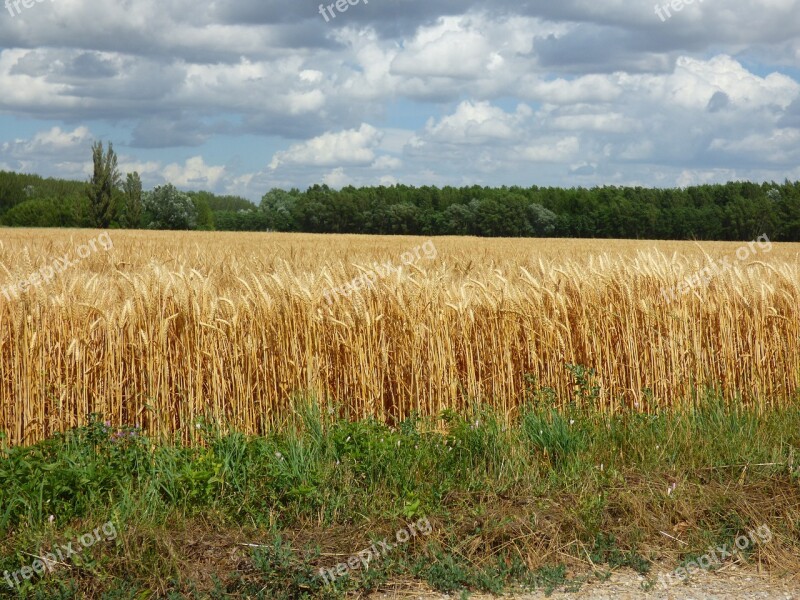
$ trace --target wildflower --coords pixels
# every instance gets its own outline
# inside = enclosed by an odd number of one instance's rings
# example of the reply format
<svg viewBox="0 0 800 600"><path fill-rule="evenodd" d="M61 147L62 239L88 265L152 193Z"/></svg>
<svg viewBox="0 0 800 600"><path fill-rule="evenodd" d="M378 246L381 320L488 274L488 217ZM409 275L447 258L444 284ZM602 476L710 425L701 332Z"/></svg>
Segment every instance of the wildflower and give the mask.
<svg viewBox="0 0 800 600"><path fill-rule="evenodd" d="M284 459L283 458L282 454L279 452L275 452L275 456L280 460Z"/></svg>
<svg viewBox="0 0 800 600"><path fill-rule="evenodd" d="M569 424L572 425L576 422L575 421L574 419L570 419Z"/></svg>
<svg viewBox="0 0 800 600"><path fill-rule="evenodd" d="M49 523L53 523L55 519L54 515L50 514L52 515L49 515L48 520Z"/></svg>

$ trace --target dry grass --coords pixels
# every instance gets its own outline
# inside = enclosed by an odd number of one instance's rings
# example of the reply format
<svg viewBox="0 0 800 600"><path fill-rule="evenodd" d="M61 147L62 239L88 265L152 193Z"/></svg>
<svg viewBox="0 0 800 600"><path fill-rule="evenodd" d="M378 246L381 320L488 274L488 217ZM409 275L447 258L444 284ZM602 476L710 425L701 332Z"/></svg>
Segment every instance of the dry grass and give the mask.
<svg viewBox="0 0 800 600"><path fill-rule="evenodd" d="M688 401L695 386L718 384L727 396L764 407L796 400L800 367L800 245L782 244L738 262L734 253L743 244L614 241L434 239L439 255L377 282L376 288L329 306L322 292L351 280L375 262L401 264L400 254L427 241L423 238L263 234L113 232L114 250L97 252L51 282L8 302L0 293L0 429L6 430L12 443L29 443L84 422L90 412L102 413L115 424L137 424L190 439L199 416L220 420L247 432L261 432L285 415L292 393L311 392L334 401L353 417L402 418L414 410L429 414L477 400L493 404L510 415L524 399L526 373L565 399L574 391L565 362L596 368L600 402L608 410L643 402L651 389L653 401L670 407ZM0 235L0 287L28 277L35 270L99 234L95 231L1 230ZM734 266L709 284L668 304L660 291L706 266L706 257L729 257Z"/></svg>

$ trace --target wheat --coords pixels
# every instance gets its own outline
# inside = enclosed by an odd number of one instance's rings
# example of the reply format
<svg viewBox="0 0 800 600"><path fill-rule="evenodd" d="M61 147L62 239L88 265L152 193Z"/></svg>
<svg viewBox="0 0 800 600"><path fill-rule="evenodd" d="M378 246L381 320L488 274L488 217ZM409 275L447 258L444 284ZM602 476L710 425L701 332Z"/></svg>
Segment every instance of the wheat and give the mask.
<svg viewBox="0 0 800 600"><path fill-rule="evenodd" d="M85 422L89 413L100 413L116 425L131 424L192 440L198 419L204 417L252 434L286 419L294 394L310 392L352 418L371 416L395 422L417 412L436 415L445 408L462 409L472 400L489 403L511 415L526 401L530 379L567 402L576 392L566 363L593 367L599 392L586 399L609 411L639 406L677 407L691 401L693 389L703 385L720 385L725 396L763 407L796 401L800 372L800 245L777 245L716 275L708 284L666 301L661 289L672 289L712 260L733 255L741 244L608 241L436 239L438 256L377 280L374 286L327 304L323 292L355 279L375 264L399 263L402 253L420 244L416 238L260 234L114 232L114 250L87 258L48 284L9 300L0 293L0 427L14 444L30 443ZM3 230L0 243L0 289L97 234L89 231Z"/></svg>

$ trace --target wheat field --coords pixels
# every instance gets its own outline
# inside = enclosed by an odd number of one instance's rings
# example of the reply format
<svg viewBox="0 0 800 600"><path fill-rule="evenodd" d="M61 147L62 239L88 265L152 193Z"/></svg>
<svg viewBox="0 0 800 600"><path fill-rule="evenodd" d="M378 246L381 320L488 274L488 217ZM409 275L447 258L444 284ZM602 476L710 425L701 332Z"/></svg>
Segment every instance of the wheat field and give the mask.
<svg viewBox="0 0 800 600"><path fill-rule="evenodd" d="M526 399L526 386L550 387L559 399L575 397L575 384L566 363L595 369L593 402L608 410L683 406L704 386L716 385L729 400L768 408L797 400L800 360L800 245L678 242L386 237L108 231L114 248L97 247L84 258L75 258L76 249L103 232L86 230L0 230L0 426L12 444L28 444L86 422L89 413L99 413L114 425L135 425L190 441L200 419L210 419L248 433L260 433L285 418L295 396L310 394L351 417L373 416L393 422L414 412L429 415L483 401L511 416ZM7 290L66 254L75 261L51 280L11 293ZM702 284L665 293L711 264L724 265ZM346 286L361 280L361 290Z"/></svg>

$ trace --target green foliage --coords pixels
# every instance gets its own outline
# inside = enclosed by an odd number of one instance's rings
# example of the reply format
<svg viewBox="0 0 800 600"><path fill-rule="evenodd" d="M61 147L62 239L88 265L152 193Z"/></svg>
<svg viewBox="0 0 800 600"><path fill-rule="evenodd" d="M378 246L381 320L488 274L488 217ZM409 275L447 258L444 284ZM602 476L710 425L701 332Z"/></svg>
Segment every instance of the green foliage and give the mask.
<svg viewBox="0 0 800 600"><path fill-rule="evenodd" d="M555 233L558 223L558 218L556 214L537 203L532 203L527 206L527 220L530 233L534 236L547 237Z"/></svg>
<svg viewBox="0 0 800 600"><path fill-rule="evenodd" d="M292 194L279 189L273 189L263 196L260 206L260 210L268 217L267 221L271 229L278 231L291 231L294 218L294 210L297 197Z"/></svg>
<svg viewBox="0 0 800 600"><path fill-rule="evenodd" d="M213 214L207 200L201 195L193 195L191 197L194 204L197 217L195 227L197 230L208 231L214 230L214 221Z"/></svg>
<svg viewBox="0 0 800 600"><path fill-rule="evenodd" d="M443 592L449 592L474 586L474 578L470 566L458 557L451 554L438 553L432 561L427 558L418 562L413 573L416 577L424 579L433 589Z"/></svg>
<svg viewBox="0 0 800 600"><path fill-rule="evenodd" d="M590 188L491 187L419 187L400 185L334 190L326 185L313 185L305 191L272 189L264 195L258 208L246 198L218 195L205 191L191 192L195 221L177 218L174 227L169 219L157 221L150 212L137 221L135 196L137 187L126 180L116 202L114 191L108 204L107 170L117 167L111 146L107 154L96 144L93 149L95 171L87 193L86 184L0 171L0 217L16 205L31 200L49 200L69 206L75 219L57 221L63 226L85 226L103 222L128 227L156 225L160 228L186 229L191 227L235 231L263 231L527 237L615 238L750 241L765 233L773 241L800 241L800 182L766 183L731 182L723 185L705 185L681 189L654 189L610 186ZM111 177L114 190L119 185L118 178ZM75 195L83 196L77 205Z"/></svg>
<svg viewBox="0 0 800 600"><path fill-rule="evenodd" d="M616 540L613 535L600 532L596 536L593 548L590 553L590 557L593 563L598 564L606 564L613 569L617 569L621 567L627 567L632 569L642 575L646 575L650 572L651 566L651 562L646 559L637 552L633 550L623 550L619 548Z"/></svg>
<svg viewBox="0 0 800 600"><path fill-rule="evenodd" d="M555 468L560 470L565 468L587 445L587 436L577 423L554 408L548 410L536 409L523 410L521 421L521 428L530 451L537 452Z"/></svg>
<svg viewBox="0 0 800 600"><path fill-rule="evenodd" d="M445 464L456 473L472 472L476 469L485 469L487 473L495 473L502 469L511 450L510 442L496 413L485 408L474 407L466 418L448 410L444 411L441 417L448 426L446 441L448 452Z"/></svg>
<svg viewBox="0 0 800 600"><path fill-rule="evenodd" d="M222 471L223 465L216 460L216 454L212 451L197 451L192 458L183 462L177 476L176 483L180 491L180 495L186 501L187 505L202 506L209 506L217 499L223 483Z"/></svg>
<svg viewBox="0 0 800 600"><path fill-rule="evenodd" d="M265 583L261 590L267 593L267 597L277 600L298 600L306 598L336 598L341 596L335 590L339 582L326 589L324 578L319 576L311 561L318 558L318 552L306 552L307 556L300 558L288 543L284 543L282 538L278 533L270 544L263 545L253 552L253 565L260 571Z"/></svg>
<svg viewBox="0 0 800 600"><path fill-rule="evenodd" d="M171 183L163 186L158 186L153 190L144 194L145 219L149 229L187 230L195 228L198 219L197 210L193 201L189 195L178 190Z"/></svg>
<svg viewBox="0 0 800 600"><path fill-rule="evenodd" d="M327 186L312 185L306 192L272 190L262 198L261 208L271 229L283 231L433 235L463 235L519 237L546 236L611 238L729 240L749 241L765 233L774 241L800 240L800 182L786 182L783 186L773 183L760 185L735 181L724 185L706 185L683 189L659 189L606 187L565 189L559 188L492 188L476 186L444 189L398 185L390 187L332 190Z"/></svg>
<svg viewBox="0 0 800 600"><path fill-rule="evenodd" d="M0 216L14 206L22 202L28 198L24 191L26 186L31 185L30 181L38 183L42 180L38 176L30 175L26 175L0 171Z"/></svg>
<svg viewBox="0 0 800 600"><path fill-rule="evenodd" d="M576 388L574 401L579 406L583 407L588 405L591 406L599 397L600 388L596 381L596 370L580 365L567 363L565 366L569 372Z"/></svg>
<svg viewBox="0 0 800 600"><path fill-rule="evenodd" d="M95 227L103 229L108 228L116 216L115 193L120 184L120 174L118 170L117 157L113 149L113 145L109 142L107 151L105 150L102 142L97 142L92 145L93 174L86 188L86 194L90 205L92 221Z"/></svg>
<svg viewBox="0 0 800 600"><path fill-rule="evenodd" d="M267 214L253 209L229 211L217 211L213 213L214 223L216 229L222 231L272 231Z"/></svg>
<svg viewBox="0 0 800 600"><path fill-rule="evenodd" d="M510 585L530 589L542 589L549 595L558 587L569 583L565 565L555 565L535 571L530 570L520 559L518 555L501 553L495 556L493 560L482 562L482 566L473 565L458 554L439 550L431 557L422 557L413 565L412 572L415 577L425 580L431 588L446 593L468 590L474 590L499 595Z"/></svg>
<svg viewBox="0 0 800 600"><path fill-rule="evenodd" d="M113 429L100 421L99 416L92 416L90 424L29 448L16 447L10 448L4 446L0 452L0 487L4 491L0 496L0 533L21 522L34 527L45 522L49 515L57 515L57 519L66 521L83 516L93 507L103 502L109 492L118 489L122 480L138 477L147 470L150 460L147 442L136 428Z"/></svg>
<svg viewBox="0 0 800 600"><path fill-rule="evenodd" d="M138 229L141 225L143 205L143 200L142 183L138 172L127 173L126 180L123 184L124 200L124 210L123 223L127 228Z"/></svg>
<svg viewBox="0 0 800 600"><path fill-rule="evenodd" d="M0 172L0 223L12 226L70 227L83 227L91 225L88 214L88 202L85 195L85 183L53 179L44 179L38 176L5 172ZM18 207L16 211L10 212Z"/></svg>
<svg viewBox="0 0 800 600"><path fill-rule="evenodd" d="M77 227L80 223L76 214L76 206L65 203L61 203L48 199L28 200L16 205L5 213L2 218L3 224L14 227Z"/></svg>
<svg viewBox="0 0 800 600"><path fill-rule="evenodd" d="M528 376L529 407L508 421L481 405L462 412L447 411L435 418L411 417L393 426L373 420L349 422L311 402L294 406L284 423L262 436L246 436L203 421L191 423L197 443L183 446L173 440L152 439L136 427L113 427L92 414L87 425L27 448L0 446L0 572L30 563L30 555L113 518L123 540L91 549L74 567L25 584L27 597L60 597L60 578L67 579L62 597L80 597L68 590L103 589L107 597L137 597L154 580L160 597L224 597L223 593L258 598L340 598L345 592L373 590L389 578L415 575L441 591L480 590L497 593L512 585L549 589L569 585L562 565L531 572L529 559L559 537L562 551L610 568L628 567L645 574L650 564L636 548L664 542L659 531L691 509L698 519L690 549L701 549L767 522L776 532L774 544L800 539L793 515L797 485L788 468L800 449L800 408L758 412L739 406L725 406L709 389L693 411L652 415L626 410L614 415L562 405ZM423 515L431 519L431 536L419 536L326 587L318 569L354 553ZM195 556L227 557L240 552L233 572L220 571L213 593L208 589L187 596L184 566ZM741 486L730 483L745 475L737 460L753 465L746 471L748 500L770 508L763 518L741 510ZM588 369L573 369L579 386L591 393L592 378ZM219 548L204 548L216 538L225 538ZM312 540L328 544L322 552Z"/></svg>
<svg viewBox="0 0 800 600"><path fill-rule="evenodd" d="M213 212L222 211L250 211L256 208L252 202L239 196L223 195L218 195L205 191L200 192L193 192L192 194L202 198Z"/></svg>

